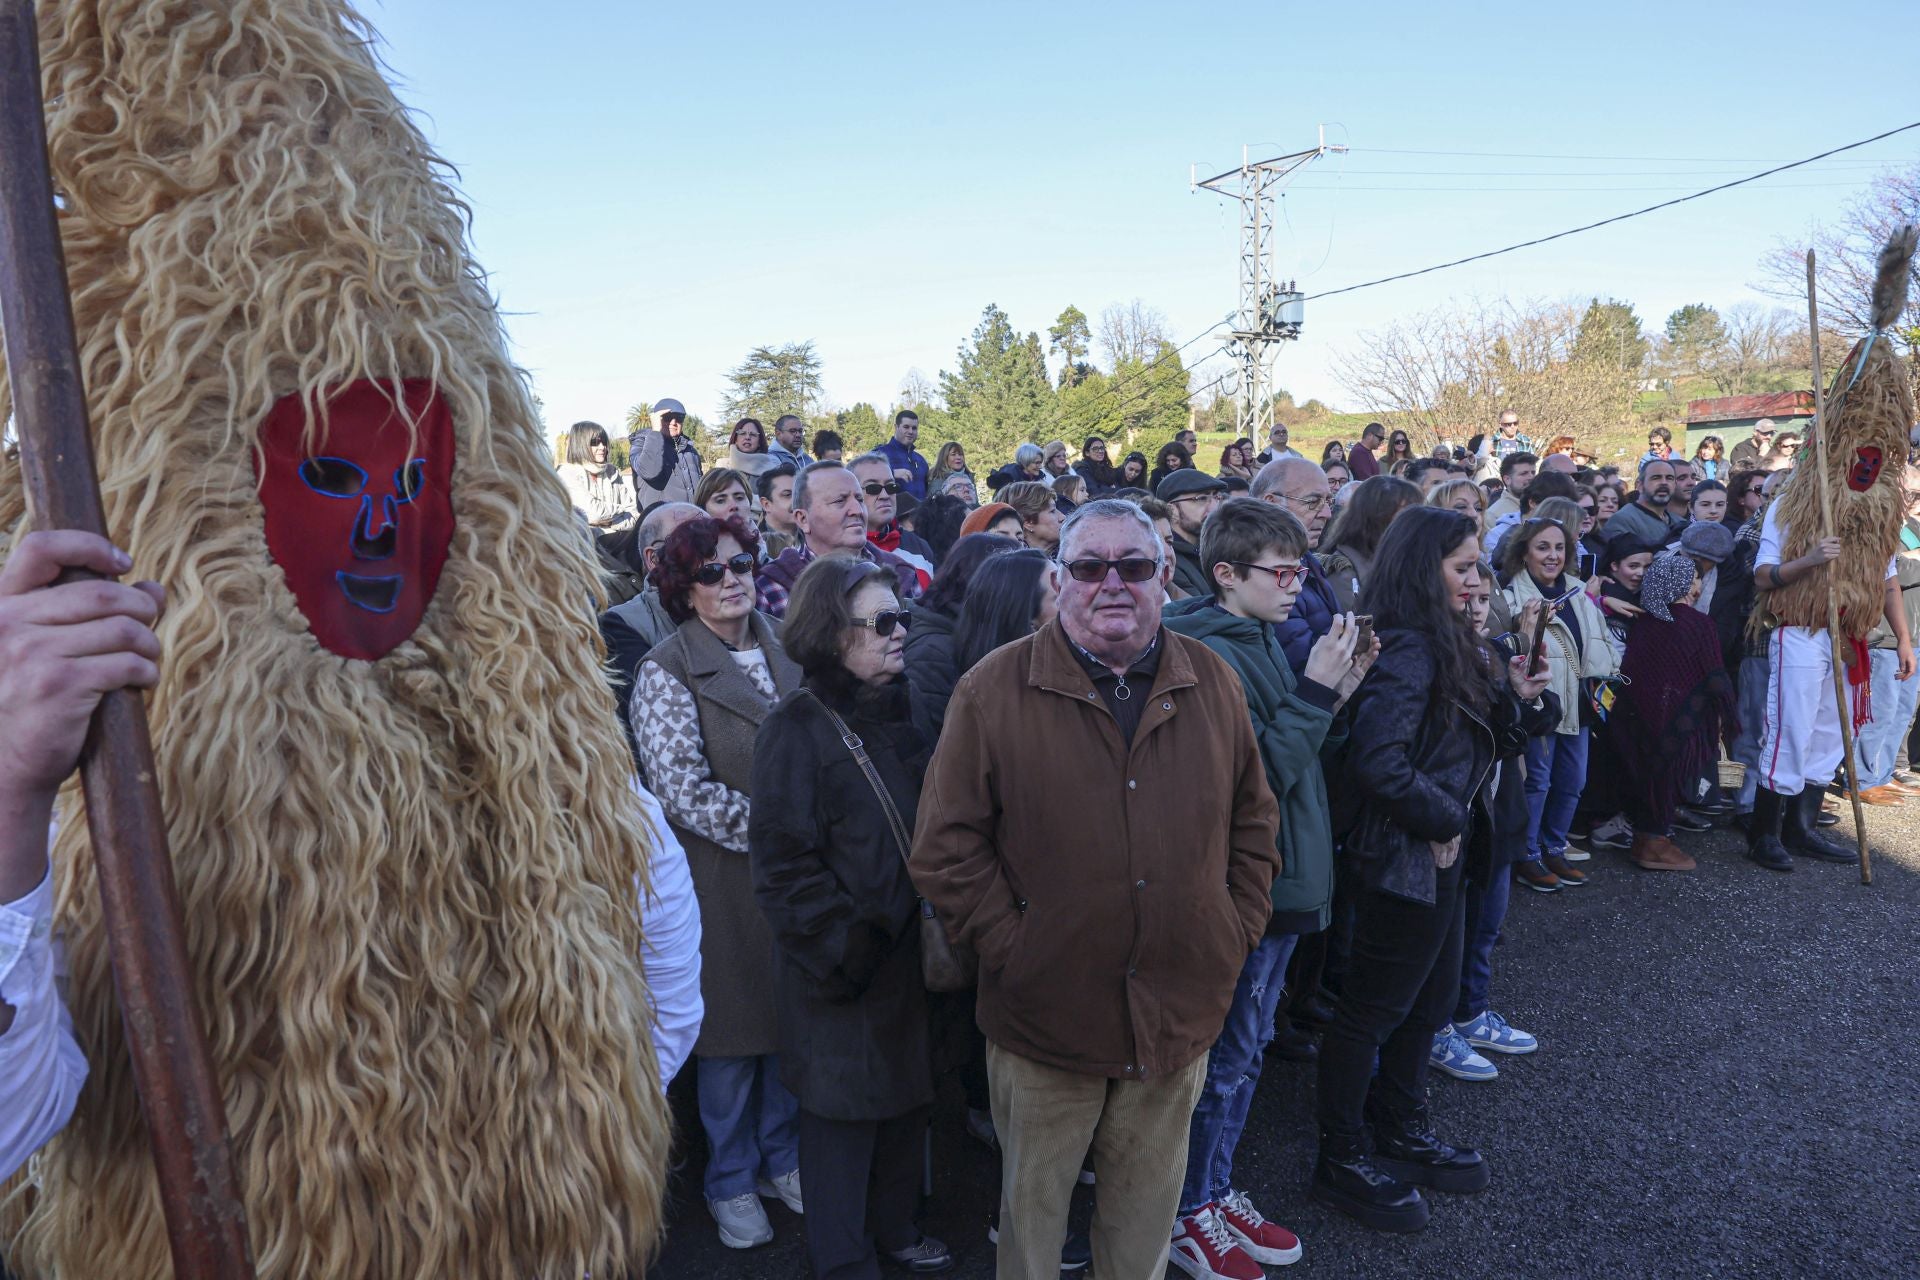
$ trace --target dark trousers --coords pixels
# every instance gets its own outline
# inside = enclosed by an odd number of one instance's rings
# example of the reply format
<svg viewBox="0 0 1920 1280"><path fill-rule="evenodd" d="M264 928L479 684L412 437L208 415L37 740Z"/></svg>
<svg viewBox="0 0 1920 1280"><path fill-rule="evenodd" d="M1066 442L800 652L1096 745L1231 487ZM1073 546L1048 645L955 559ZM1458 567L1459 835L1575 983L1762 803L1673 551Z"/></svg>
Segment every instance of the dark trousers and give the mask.
<svg viewBox="0 0 1920 1280"><path fill-rule="evenodd" d="M842 1121L823 1118L802 1108L799 1116L800 1177L806 1211L804 1218L809 1257L817 1280L877 1280L881 1275L875 1249L901 1251L921 1238L915 1219L929 1109L921 1108L899 1117L875 1121Z"/></svg>
<svg viewBox="0 0 1920 1280"><path fill-rule="evenodd" d="M1323 1130L1346 1137L1357 1136L1363 1127L1370 1088L1374 1105L1390 1115L1403 1116L1424 1103L1426 1079L1434 1033L1452 1010L1461 977L1463 925L1460 861L1438 873L1435 902L1431 907L1367 889L1357 892L1350 960L1335 1019L1323 1035L1318 1070L1318 1121ZM1378 1074L1372 1070L1377 1051Z"/></svg>
<svg viewBox="0 0 1920 1280"><path fill-rule="evenodd" d="M1330 924L1322 933L1324 944L1321 960L1321 985L1327 992L1337 994L1342 990L1350 961L1354 916L1354 899L1357 888L1347 876L1336 878L1335 890L1330 909Z"/></svg>
<svg viewBox="0 0 1920 1280"><path fill-rule="evenodd" d="M1489 1008L1493 950L1498 942L1510 901L1512 878L1509 864L1493 868L1488 879L1465 882L1461 893L1464 910L1461 979L1451 1021L1465 1025Z"/></svg>
<svg viewBox="0 0 1920 1280"><path fill-rule="evenodd" d="M1500 775L1493 796L1490 864L1485 879L1466 878L1461 888L1464 910L1462 979L1451 1021L1458 1023L1468 1022L1488 1008L1493 951L1498 942L1510 902L1512 864L1526 856L1528 814L1519 760L1506 760L1499 765Z"/></svg>

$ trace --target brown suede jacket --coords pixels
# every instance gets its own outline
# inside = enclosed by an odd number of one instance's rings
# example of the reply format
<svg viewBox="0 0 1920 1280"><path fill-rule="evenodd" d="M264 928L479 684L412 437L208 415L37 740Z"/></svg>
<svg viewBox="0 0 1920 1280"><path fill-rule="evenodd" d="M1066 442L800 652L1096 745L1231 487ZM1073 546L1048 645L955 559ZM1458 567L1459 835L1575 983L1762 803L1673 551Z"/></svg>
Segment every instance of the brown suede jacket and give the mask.
<svg viewBox="0 0 1920 1280"><path fill-rule="evenodd" d="M923 791L911 863L913 880L955 938L980 953L978 1019L984 1034L1008 1051L1062 1069L1126 1080L1178 1071L1206 1052L1219 1034L1245 960L1261 937L1270 911L1269 890L1276 871L1278 810L1266 780L1237 675L1200 642L1162 630L1162 652L1141 720L1130 749L1057 621L984 659L958 683Z"/></svg>

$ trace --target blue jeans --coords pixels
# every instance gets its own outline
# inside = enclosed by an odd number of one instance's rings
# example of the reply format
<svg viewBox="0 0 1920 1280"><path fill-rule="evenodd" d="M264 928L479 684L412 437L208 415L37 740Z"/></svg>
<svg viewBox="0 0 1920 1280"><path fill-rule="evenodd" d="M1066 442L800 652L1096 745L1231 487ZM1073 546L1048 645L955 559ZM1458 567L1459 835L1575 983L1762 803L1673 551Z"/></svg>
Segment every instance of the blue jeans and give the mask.
<svg viewBox="0 0 1920 1280"><path fill-rule="evenodd" d="M760 1177L783 1176L799 1168L798 1101L780 1082L777 1055L739 1057L699 1056L695 1058L699 1115L711 1150L704 1180L705 1194L710 1200L722 1200L753 1192Z"/></svg>
<svg viewBox="0 0 1920 1280"><path fill-rule="evenodd" d="M1754 806L1760 771L1758 767L1762 732L1766 718L1769 668L1767 657L1746 656L1741 662L1738 688L1740 728L1728 750L1729 758L1745 766L1744 776L1736 801L1737 811L1750 814Z"/></svg>
<svg viewBox="0 0 1920 1280"><path fill-rule="evenodd" d="M1452 1022L1467 1023L1488 1009L1492 958L1509 906L1512 884L1509 866L1495 865L1485 883L1465 882L1462 890L1465 912L1462 976Z"/></svg>
<svg viewBox="0 0 1920 1280"><path fill-rule="evenodd" d="M1860 728L1856 742L1859 785L1862 790L1883 785L1891 781L1901 747L1913 725L1916 708L1920 703L1920 674L1904 682L1898 680L1898 654L1893 649L1873 649L1869 651L1871 687L1871 720Z"/></svg>
<svg viewBox="0 0 1920 1280"><path fill-rule="evenodd" d="M1209 1053L1205 1083L1191 1119L1187 1169L1178 1212L1184 1216L1225 1195L1231 1188L1232 1159L1257 1087L1265 1049L1274 1037L1277 1006L1283 991L1286 967L1297 943L1298 934L1264 937L1244 965L1221 1034Z"/></svg>
<svg viewBox="0 0 1920 1280"><path fill-rule="evenodd" d="M1528 860L1538 860L1547 853L1563 854L1568 842L1568 832L1585 784L1589 739L1586 727L1573 734L1550 733L1533 739L1528 744L1526 792L1529 815Z"/></svg>

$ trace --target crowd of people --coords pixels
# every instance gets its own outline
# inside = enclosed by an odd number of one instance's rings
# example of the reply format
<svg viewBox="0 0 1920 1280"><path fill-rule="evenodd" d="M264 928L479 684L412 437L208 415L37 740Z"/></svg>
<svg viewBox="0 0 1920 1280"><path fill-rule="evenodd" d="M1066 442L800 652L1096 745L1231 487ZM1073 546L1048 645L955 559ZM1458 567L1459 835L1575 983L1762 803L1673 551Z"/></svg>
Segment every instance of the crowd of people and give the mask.
<svg viewBox="0 0 1920 1280"><path fill-rule="evenodd" d="M922 1167L940 1081L955 1078L966 1134L1000 1153L1001 1200L984 1206L1002 1277L1155 1275L1168 1257L1191 1277L1249 1280L1303 1255L1274 1191L1236 1178L1236 1157L1266 1058L1316 1064L1314 1198L1375 1230L1421 1230L1437 1198L1486 1188L1493 1160L1439 1134L1427 1077L1495 1081L1499 1058L1543 1049L1496 1000L1495 958L1515 886L1550 895L1592 883L1605 850L1650 873L1695 871L1688 833L1739 823L1753 864L1774 871L1855 856L1822 832L1840 750L1816 633L1774 623L1766 601L1842 555L1837 539L1813 539L1792 559L1778 500L1793 471L1768 425L1723 459L1718 439L1681 459L1662 428L1634 468L1582 467L1564 436L1539 453L1511 412L1467 444L1414 454L1408 432L1375 425L1309 459L1277 425L1261 450L1237 440L1207 469L1190 431L1146 454L1106 442L1024 444L982 479L958 442L922 455L911 411L865 453L793 416L734 424L724 465L709 466L683 434L685 409L663 398L617 468L606 429L582 422L567 436L560 476L605 571L610 692L663 840L647 920L651 947L698 934L700 1014L654 1030L663 1081L691 1054L708 1207L725 1246L750 1250L774 1239L769 1199L800 1215L816 1276L875 1277L882 1258L921 1274L949 1268L953 1251L918 1228ZM1860 800L1901 805L1920 791L1907 760L1919 691L1911 640L1920 607L1920 470L1908 468L1901 548L1887 568L1884 617L1856 665ZM154 599L122 587L112 606L145 638ZM1089 1182L1098 1206L1090 1235L1069 1233L1069 1198ZM151 684L154 647L143 638L125 658ZM0 1153L15 1164L41 1137L25 1133ZM691 892L666 890L682 854Z"/></svg>
<svg viewBox="0 0 1920 1280"><path fill-rule="evenodd" d="M1492 975L1513 885L1547 895L1591 884L1605 849L1648 871L1694 871L1684 834L1739 823L1760 867L1854 856L1823 834L1825 781L1769 770L1767 592L1838 554L1828 543L1783 566L1768 506L1791 474L1796 441L1764 420L1730 455L1710 436L1686 459L1661 427L1634 468L1582 466L1569 436L1536 447L1511 411L1464 445L1415 454L1408 431L1376 425L1307 459L1282 425L1204 460L1191 430L1145 454L1098 439L1023 444L983 477L955 441L922 455L914 413L897 414L890 437L863 454L791 417L735 424L725 465L703 469L674 400L629 441L630 476L611 467L603 428L576 427L562 469L581 515L642 582L602 618L638 767L688 852L704 918L706 1020L694 1052L709 1204L724 1244L745 1249L773 1239L763 1196L801 1211L816 1275L871 1276L878 1257L936 1272L952 1255L913 1224L935 1080L956 1073L967 1108L965 1131L1002 1154L1002 1202L990 1210L1002 1277L1038 1277L1093 1262L1101 1275L1147 1276L1168 1256L1190 1276L1247 1280L1302 1253L1234 1178L1234 1157L1266 1055L1317 1062L1319 1152L1310 1194L1375 1229L1419 1230L1441 1196L1487 1187L1488 1160L1437 1135L1426 1076L1491 1081L1499 1058L1541 1048L1496 1008ZM1920 601L1920 473L1910 472L1907 533L1870 661L1877 715L1861 737L1861 796L1871 804L1920 795L1906 752L1916 704L1910 642ZM1068 1199L1077 1181L1098 1181L1092 1238L1068 1237ZM935 979L935 961L976 970L966 984Z"/></svg>

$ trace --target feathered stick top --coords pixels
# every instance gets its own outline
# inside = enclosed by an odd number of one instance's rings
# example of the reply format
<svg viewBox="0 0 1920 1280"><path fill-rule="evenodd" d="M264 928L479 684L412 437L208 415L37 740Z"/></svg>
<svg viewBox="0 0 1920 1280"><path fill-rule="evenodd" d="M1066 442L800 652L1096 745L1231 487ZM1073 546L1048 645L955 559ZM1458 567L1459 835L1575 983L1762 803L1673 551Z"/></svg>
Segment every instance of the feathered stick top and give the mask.
<svg viewBox="0 0 1920 1280"><path fill-rule="evenodd" d="M1920 228L1909 224L1896 229L1879 255L1873 291L1871 321L1874 329L1884 331L1891 329L1906 307L1911 274L1910 269L1920 234Z"/></svg>

